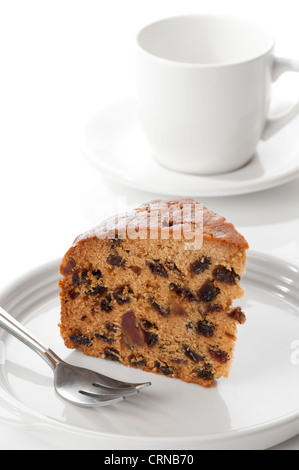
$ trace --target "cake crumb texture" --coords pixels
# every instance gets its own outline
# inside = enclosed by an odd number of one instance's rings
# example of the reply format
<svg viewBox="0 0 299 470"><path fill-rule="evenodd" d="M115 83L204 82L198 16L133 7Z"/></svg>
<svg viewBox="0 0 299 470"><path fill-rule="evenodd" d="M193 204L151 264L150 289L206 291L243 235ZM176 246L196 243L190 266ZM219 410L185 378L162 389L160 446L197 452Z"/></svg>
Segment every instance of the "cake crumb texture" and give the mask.
<svg viewBox="0 0 299 470"><path fill-rule="evenodd" d="M245 271L247 243L244 237L223 217L207 209L192 199L180 199L169 201L153 201L138 208L130 213L105 221L90 231L78 237L63 259L60 269L62 276L60 283L61 311L60 332L67 348L80 348L84 354L118 362L124 365L198 384L205 387L213 386L216 379L228 376L232 364L238 325L245 323L246 318L240 307L233 305L233 301L244 296L240 281ZM195 213L197 208L202 211L202 246L198 249L186 249L185 224L194 229L197 222ZM187 203L193 209L186 223L182 216L183 208ZM154 226L158 235L154 240L148 236ZM131 227L131 237L124 236L127 227Z"/></svg>

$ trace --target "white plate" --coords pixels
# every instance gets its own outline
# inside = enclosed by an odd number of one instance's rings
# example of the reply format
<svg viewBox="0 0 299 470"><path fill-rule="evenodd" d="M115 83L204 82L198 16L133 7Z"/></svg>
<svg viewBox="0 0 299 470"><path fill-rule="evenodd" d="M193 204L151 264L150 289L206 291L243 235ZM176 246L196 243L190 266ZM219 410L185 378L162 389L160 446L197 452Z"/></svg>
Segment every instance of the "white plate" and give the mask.
<svg viewBox="0 0 299 470"><path fill-rule="evenodd" d="M240 328L236 351L236 357L229 379L220 379L214 389L205 389L193 384L187 384L174 379L124 367L120 364L84 356L79 351L66 350L60 337L57 325L59 321L58 276L58 261L45 266L16 282L0 296L0 304L10 312L44 343L70 362L92 368L122 380L139 381L152 380L152 386L136 396L114 405L98 409L84 409L65 402L56 395L53 388L51 369L31 350L3 331L0 337L0 421L11 426L18 426L36 434L50 444L66 449L189 449L264 449L277 444L297 434L299 429L299 299L299 267L292 265L271 257L251 252L248 261L248 269L244 282L247 297L242 303L248 318L247 323Z"/></svg>
<svg viewBox="0 0 299 470"><path fill-rule="evenodd" d="M299 176L299 141L298 136L299 116L295 119L279 133L266 142L260 143L256 154L249 164L238 170L224 175L210 176L201 176L179 173L167 169L158 164L152 157L150 148L138 120L138 115L135 103L132 99L127 99L102 110L91 119L86 128L83 136L82 151L87 160L102 174L117 182L136 189L161 194L194 197L212 197L238 195L260 191L286 183Z"/></svg>

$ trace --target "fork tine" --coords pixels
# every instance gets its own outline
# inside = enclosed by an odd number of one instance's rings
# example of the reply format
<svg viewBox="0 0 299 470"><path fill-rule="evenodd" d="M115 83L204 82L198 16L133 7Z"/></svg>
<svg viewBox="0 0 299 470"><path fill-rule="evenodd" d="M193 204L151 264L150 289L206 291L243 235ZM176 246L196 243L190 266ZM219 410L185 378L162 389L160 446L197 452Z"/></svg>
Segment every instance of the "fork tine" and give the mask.
<svg viewBox="0 0 299 470"><path fill-rule="evenodd" d="M94 382L92 385L96 387L100 388L106 391L115 392L113 393L129 394L133 394L151 385L151 383L150 382L144 383L131 384L131 386L125 386L125 385L120 387L110 386Z"/></svg>
<svg viewBox="0 0 299 470"><path fill-rule="evenodd" d="M122 394L108 394L92 392L88 390L82 390L84 389L80 390L77 392L85 396L96 399L100 402L104 402L108 401L109 402L120 401L126 397Z"/></svg>
<svg viewBox="0 0 299 470"><path fill-rule="evenodd" d="M91 384L86 383L81 385L79 389L79 393L81 393L92 396L97 396L108 397L106 398L117 396L115 397L126 396L130 396L139 393L139 390L135 388L121 389L123 388L114 388L103 386L100 385L95 383L91 383Z"/></svg>
<svg viewBox="0 0 299 470"><path fill-rule="evenodd" d="M71 393L68 389L60 390L55 389L60 397L67 400L74 404L79 405L84 407L103 406L116 403L122 401L125 397L118 395L92 395L87 392L82 391L71 391Z"/></svg>
<svg viewBox="0 0 299 470"><path fill-rule="evenodd" d="M141 390L141 389L151 385L151 382L141 383L133 383L125 382L115 379L113 379L107 376L103 375L99 373L95 373L97 374L96 379L94 383L99 385L97 386L102 386L110 388L121 389L132 389L132 388Z"/></svg>
<svg viewBox="0 0 299 470"><path fill-rule="evenodd" d="M136 388L116 388L104 386L101 385L93 382L92 386L94 390L89 390L91 393L96 394L106 395L109 396L113 395L122 396L127 396L137 394L140 390ZM95 390L98 389L98 393Z"/></svg>

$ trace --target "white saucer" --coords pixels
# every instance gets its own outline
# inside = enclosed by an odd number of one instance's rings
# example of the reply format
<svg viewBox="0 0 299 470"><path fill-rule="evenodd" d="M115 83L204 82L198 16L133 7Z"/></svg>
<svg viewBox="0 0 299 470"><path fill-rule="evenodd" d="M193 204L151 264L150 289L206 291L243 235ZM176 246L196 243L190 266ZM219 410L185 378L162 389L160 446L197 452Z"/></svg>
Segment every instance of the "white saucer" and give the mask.
<svg viewBox="0 0 299 470"><path fill-rule="evenodd" d="M151 150L139 123L136 105L133 99L127 99L98 112L89 122L83 135L82 150L87 160L101 173L115 181L135 189L161 194L180 196L203 196L207 197L228 196L250 193L268 189L288 182L299 176L299 140L298 135L299 117L293 120L290 124L274 137L266 142L261 142L255 155L249 164L239 170L219 176L201 176L179 173L167 169L161 166L152 158Z"/></svg>
<svg viewBox="0 0 299 470"><path fill-rule="evenodd" d="M0 304L18 319L31 333L65 360L76 365L93 369L121 380L136 382L151 380L152 386L133 397L129 397L121 403L98 409L87 409L74 406L60 399L53 389L53 372L33 351L2 330L0 334L0 423L18 429L32 433L52 445L65 449L145 450L162 449L176 450L207 449L267 449L298 434L299 426L299 343L298 339L299 325L299 266L256 252L250 251L246 274L242 282L247 293L241 304L247 316L247 321L239 330L235 358L229 379L219 379L215 388L205 389L196 385L126 367L120 364L86 356L79 352L66 349L60 336L58 325L60 313L58 289L58 275L59 260L41 267L13 282L0 296Z"/></svg>

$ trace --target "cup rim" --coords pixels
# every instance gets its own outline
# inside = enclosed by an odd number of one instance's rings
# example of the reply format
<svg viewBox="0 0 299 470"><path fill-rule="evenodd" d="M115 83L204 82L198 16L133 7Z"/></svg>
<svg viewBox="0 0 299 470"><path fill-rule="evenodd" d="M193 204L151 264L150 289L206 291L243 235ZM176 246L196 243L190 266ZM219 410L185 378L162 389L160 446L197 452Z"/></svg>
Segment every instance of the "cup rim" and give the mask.
<svg viewBox="0 0 299 470"><path fill-rule="evenodd" d="M268 55L275 48L275 38L265 25L258 21L239 16L214 13L202 13L197 14L190 14L176 15L162 18L149 23L140 29L136 35L135 41L138 50L159 62L179 67L190 68L203 68L201 69L217 68L234 67L256 61ZM227 20L233 20L250 24L257 27L268 37L270 45L261 53L247 59L236 61L216 63L205 63L185 62L177 60L165 58L148 51L140 44L140 38L145 30L161 23L177 19L181 19L196 18L221 18Z"/></svg>

